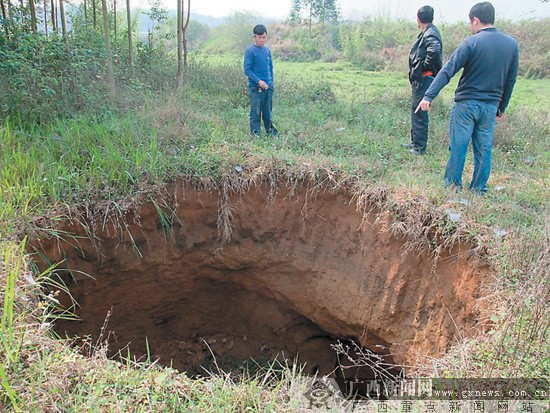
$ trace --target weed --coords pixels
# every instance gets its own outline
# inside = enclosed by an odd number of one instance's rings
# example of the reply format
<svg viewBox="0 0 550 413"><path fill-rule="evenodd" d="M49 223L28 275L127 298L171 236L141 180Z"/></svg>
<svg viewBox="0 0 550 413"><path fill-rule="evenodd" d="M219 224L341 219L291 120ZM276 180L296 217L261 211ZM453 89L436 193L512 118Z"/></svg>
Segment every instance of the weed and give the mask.
<svg viewBox="0 0 550 413"><path fill-rule="evenodd" d="M16 413L20 411L18 404L19 398L11 387L8 381L7 373L19 360L23 337L22 332L15 318L14 308L16 297L16 282L19 275L22 271L22 266L26 239L16 248L8 246L5 251L4 269L6 273L6 284L4 292L4 304L0 327L0 335L1 345L5 357L0 366L0 378L2 382L2 386L6 392Z"/></svg>

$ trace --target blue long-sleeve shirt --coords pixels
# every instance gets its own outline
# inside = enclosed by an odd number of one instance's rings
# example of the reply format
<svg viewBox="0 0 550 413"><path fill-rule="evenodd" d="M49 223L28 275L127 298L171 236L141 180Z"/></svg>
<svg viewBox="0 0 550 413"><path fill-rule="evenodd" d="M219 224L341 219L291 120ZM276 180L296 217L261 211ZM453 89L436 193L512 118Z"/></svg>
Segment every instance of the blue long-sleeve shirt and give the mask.
<svg viewBox="0 0 550 413"><path fill-rule="evenodd" d="M244 72L248 79L248 84L250 87L257 86L259 81L262 80L268 84L268 87L273 87L274 83L273 66L271 51L267 46L260 47L254 44L253 44L247 48L244 55Z"/></svg>
<svg viewBox="0 0 550 413"><path fill-rule="evenodd" d="M511 37L499 31L493 26L482 30L464 40L438 74L425 94L424 99L431 102L437 96L441 90L460 69L464 68L455 93L455 102L465 100L479 100L494 104L503 113L508 105L517 76L519 64L519 52L517 42Z"/></svg>

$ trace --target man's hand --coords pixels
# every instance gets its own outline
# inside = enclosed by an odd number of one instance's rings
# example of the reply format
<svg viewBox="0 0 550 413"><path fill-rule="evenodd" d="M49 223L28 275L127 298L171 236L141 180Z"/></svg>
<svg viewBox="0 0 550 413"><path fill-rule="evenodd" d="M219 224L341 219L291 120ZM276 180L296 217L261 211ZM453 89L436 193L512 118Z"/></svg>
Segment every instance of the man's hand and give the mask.
<svg viewBox="0 0 550 413"><path fill-rule="evenodd" d="M261 80L258 83L258 85L261 89L266 90L268 87L267 83L265 81Z"/></svg>
<svg viewBox="0 0 550 413"><path fill-rule="evenodd" d="M422 100L419 104L415 111L416 114L419 110L426 111L430 112L430 104L432 103L426 100Z"/></svg>
<svg viewBox="0 0 550 413"><path fill-rule="evenodd" d="M496 118L498 122L499 121L504 118L504 112L503 112L499 110L498 109L497 114Z"/></svg>

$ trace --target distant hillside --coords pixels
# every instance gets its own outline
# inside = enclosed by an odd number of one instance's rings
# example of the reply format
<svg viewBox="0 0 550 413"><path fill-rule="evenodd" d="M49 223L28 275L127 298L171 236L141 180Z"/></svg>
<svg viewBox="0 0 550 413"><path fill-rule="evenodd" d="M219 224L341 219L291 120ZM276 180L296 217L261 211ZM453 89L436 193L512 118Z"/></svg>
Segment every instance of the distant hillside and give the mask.
<svg viewBox="0 0 550 413"><path fill-rule="evenodd" d="M219 26L219 25L224 23L227 19L227 17L215 17L196 14L191 13L191 19L196 21L207 25L210 27L214 27Z"/></svg>
<svg viewBox="0 0 550 413"><path fill-rule="evenodd" d="M191 19L200 23L205 24L210 27L215 27L220 25L224 23L227 19L227 17L222 17L220 18L191 13ZM147 33L150 25L150 20L147 14L147 10L141 10L139 17L139 32L143 33ZM170 18L175 17L177 13L176 10L168 10L168 17Z"/></svg>

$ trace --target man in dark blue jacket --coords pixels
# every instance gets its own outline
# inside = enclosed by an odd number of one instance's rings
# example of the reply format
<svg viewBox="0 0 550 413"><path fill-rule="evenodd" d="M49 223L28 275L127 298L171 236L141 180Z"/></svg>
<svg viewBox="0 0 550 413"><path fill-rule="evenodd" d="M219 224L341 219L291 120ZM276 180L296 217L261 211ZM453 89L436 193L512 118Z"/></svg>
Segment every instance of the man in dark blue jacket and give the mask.
<svg viewBox="0 0 550 413"><path fill-rule="evenodd" d="M424 154L427 148L429 120L427 112L420 111L420 112L415 111L419 103L422 99L426 91L433 81L442 66L442 43L441 36L437 28L432 24L434 16L434 9L430 6L422 6L417 13L417 23L421 31L409 54L409 78L412 88L411 122L410 143L403 145L407 148L415 155Z"/></svg>
<svg viewBox="0 0 550 413"><path fill-rule="evenodd" d="M253 30L254 38L254 43L247 48L244 55L244 72L248 79L248 89L250 100L250 133L255 136L260 136L261 119L263 119L265 129L268 135L278 136L277 130L273 127L272 114L272 100L274 88L274 84L273 63L270 49L265 45L267 38L267 28L263 25L256 25Z"/></svg>
<svg viewBox="0 0 550 413"><path fill-rule="evenodd" d="M462 176L466 155L470 140L472 140L474 155L474 170L469 189L477 193L487 192L487 183L490 175L492 143L496 120L502 118L511 96L518 72L519 60L518 44L513 38L498 31L494 26L495 10L490 2L482 2L474 5L469 13L470 27L473 35L464 40L443 67L426 93L416 110L429 111L431 102L458 71L463 68L463 72L455 92L455 101L450 117L450 154L446 168L444 181L446 186L461 190L462 186Z"/></svg>

